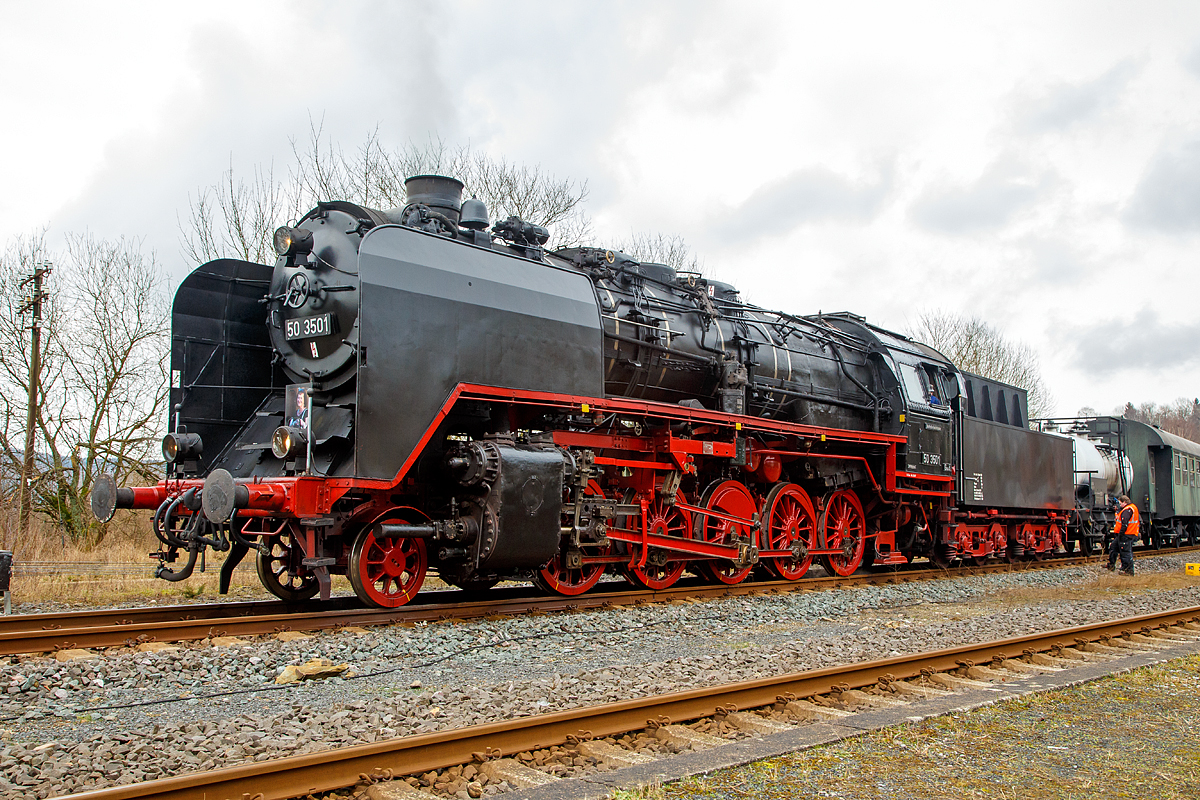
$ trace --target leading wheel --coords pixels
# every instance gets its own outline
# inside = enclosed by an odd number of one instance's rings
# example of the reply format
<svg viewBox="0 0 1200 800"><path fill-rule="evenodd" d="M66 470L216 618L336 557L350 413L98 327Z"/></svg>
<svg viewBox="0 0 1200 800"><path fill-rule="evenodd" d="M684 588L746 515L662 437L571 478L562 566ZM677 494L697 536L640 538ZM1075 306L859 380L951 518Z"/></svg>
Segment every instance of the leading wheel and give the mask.
<svg viewBox="0 0 1200 800"><path fill-rule="evenodd" d="M594 587L599 581L605 570L606 564L582 564L577 568L568 568L564 564L561 546L550 562L535 575L535 583L544 590L567 596L579 595ZM610 544L601 548L581 542L581 549L585 555L606 556L611 550ZM593 480L588 483L584 496L604 498L603 491L597 482Z"/></svg>
<svg viewBox="0 0 1200 800"><path fill-rule="evenodd" d="M704 508L727 516L745 520L751 520L757 511L757 504L747 488L738 481L726 480L711 485L706 491L700 505ZM751 525L711 516L696 514L698 524L694 523L694 529L698 530L701 539L712 544L733 545L743 542L750 543L754 541ZM706 576L721 583L729 585L740 583L749 575L753 565L739 566L733 561L725 559L714 559L702 562L700 567Z"/></svg>
<svg viewBox="0 0 1200 800"><path fill-rule="evenodd" d="M852 490L844 489L835 492L829 497L823 516L823 525L828 549L841 549L840 554L821 556L821 563L829 573L845 577L854 573L862 563L866 536L864 512L860 501Z"/></svg>
<svg viewBox="0 0 1200 800"><path fill-rule="evenodd" d="M779 483L774 486L763 503L764 515L764 550L791 550L802 555L770 558L765 561L766 568L777 577L787 580L798 580L805 575L813 560L811 553L816 541L816 515L810 498L801 487L790 483Z"/></svg>
<svg viewBox="0 0 1200 800"><path fill-rule="evenodd" d="M423 538L401 538L376 540L372 533L373 526L366 526L352 542L348 565L348 577L357 597L366 604L378 607L392 608L401 606L414 598L422 585L428 565L426 548ZM405 524L405 519L386 519L382 522Z"/></svg>
<svg viewBox="0 0 1200 800"><path fill-rule="evenodd" d="M686 561L675 558L678 554L651 546L642 565L637 567L625 567L623 573L629 582L654 590L666 589L678 581L687 567ZM656 495L654 500L649 503L646 514L646 525L648 534L686 539L691 538L692 530L690 516L673 504L669 505ZM643 560L641 544L629 544L630 561L635 564ZM628 518L629 529L640 534L642 522L640 514ZM681 492L676 495L677 501L687 502Z"/></svg>
<svg viewBox="0 0 1200 800"><path fill-rule="evenodd" d="M304 554L290 529L285 529L277 535L269 539L267 543L269 548L266 553L258 552L256 560L256 568L261 583L270 593L287 602L298 602L312 598L320 591L316 576L301 564Z"/></svg>

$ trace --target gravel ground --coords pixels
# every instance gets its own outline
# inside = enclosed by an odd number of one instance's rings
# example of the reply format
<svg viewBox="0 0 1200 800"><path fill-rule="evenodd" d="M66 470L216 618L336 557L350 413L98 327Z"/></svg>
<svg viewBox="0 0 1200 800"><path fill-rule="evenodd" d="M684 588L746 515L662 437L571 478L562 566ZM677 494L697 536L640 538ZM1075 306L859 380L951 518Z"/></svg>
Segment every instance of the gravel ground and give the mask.
<svg viewBox="0 0 1200 800"><path fill-rule="evenodd" d="M1071 689L1027 696L973 711L891 728L839 743L649 789L615 793L616 800L724 800L747 797L762 798L827 797L848 800L931 800L945 798L1155 798L1159 800L1192 800L1200 790L1200 744L1193 733L1200 714L1200 655L1107 678Z"/></svg>
<svg viewBox="0 0 1200 800"><path fill-rule="evenodd" d="M977 576L906 584L617 608L575 613L371 629L368 633L343 632L284 642L271 637L222 648L205 642L156 653L115 650L95 659L65 663L36 657L0 667L0 797L39 797L232 764L695 687L919 651L1200 603L1200 580L1179 580L1186 554L1139 560L1139 583L1127 586L1092 567ZM273 680L287 667L313 659L349 664L345 676L278 687ZM1158 572L1169 589L1143 577Z"/></svg>

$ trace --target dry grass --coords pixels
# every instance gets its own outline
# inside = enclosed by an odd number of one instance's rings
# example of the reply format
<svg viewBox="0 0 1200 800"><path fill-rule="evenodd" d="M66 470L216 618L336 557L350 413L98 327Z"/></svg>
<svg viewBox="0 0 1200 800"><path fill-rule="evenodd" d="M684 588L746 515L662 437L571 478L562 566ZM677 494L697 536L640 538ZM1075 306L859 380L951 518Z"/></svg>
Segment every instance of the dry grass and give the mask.
<svg viewBox="0 0 1200 800"><path fill-rule="evenodd" d="M219 599L219 573L226 554L208 552L205 573L196 570L193 576L179 583L172 583L153 577L158 562L148 556L159 547L151 530L149 512L120 512L106 528L101 542L93 546L82 546L68 541L62 531L40 518L34 516L29 535L19 536L15 509L0 506L0 549L12 550L16 562L50 562L79 567L57 574L32 574L16 569L11 585L14 607L19 611L27 604L61 604L84 607L128 603L144 604ZM257 576L254 553L249 553L234 572L227 599L275 599L262 586ZM332 578L332 591L335 596L354 593L347 578L335 574ZM431 573L424 583L426 589L450 588ZM107 565L109 570L97 569L91 565Z"/></svg>
<svg viewBox="0 0 1200 800"><path fill-rule="evenodd" d="M700 800L748 797L754 798L838 797L846 800L964 798L1160 798L1164 800L1192 800L1200 788L1200 743L1193 734L1200 717L1200 655L1065 690L1029 696L974 711L891 728L826 746L670 784L612 795L623 800Z"/></svg>
<svg viewBox="0 0 1200 800"><path fill-rule="evenodd" d="M1052 600L1103 600L1118 595L1140 594L1149 591L1172 590L1200 586L1200 576L1187 576L1183 571L1143 573L1127 576L1097 568L1095 579L1071 586L1051 587L1029 587L1004 590L996 596L1001 603L1024 602L1028 603Z"/></svg>
<svg viewBox="0 0 1200 800"><path fill-rule="evenodd" d="M150 529L148 513L142 512L122 512L105 528L103 539L96 545L86 546L69 541L61 530L39 517L33 518L28 535L19 536L15 509L0 509L0 549L11 550L18 565L13 577L11 588L15 605L48 603L98 605L126 602L170 602L218 596L219 572L224 554L208 554L207 571L177 584L154 578L156 562L147 555L157 549L157 541ZM258 581L252 556L247 556L234 575L229 596L243 598L267 597ZM79 565L76 569L56 574L32 574L22 571L19 564L32 562ZM90 566L103 564L107 570Z"/></svg>

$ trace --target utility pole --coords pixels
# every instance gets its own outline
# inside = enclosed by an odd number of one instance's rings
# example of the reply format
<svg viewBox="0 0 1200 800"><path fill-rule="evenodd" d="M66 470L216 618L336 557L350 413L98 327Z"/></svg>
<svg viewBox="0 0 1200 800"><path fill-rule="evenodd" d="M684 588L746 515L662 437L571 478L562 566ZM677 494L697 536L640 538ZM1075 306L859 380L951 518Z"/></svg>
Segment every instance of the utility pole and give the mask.
<svg viewBox="0 0 1200 800"><path fill-rule="evenodd" d="M43 279L52 272L52 264L47 261L35 262L33 275L22 282L22 288L32 283L33 287L32 295L20 309L21 314L31 310L31 335L32 345L28 394L27 420L20 491L19 518L19 535L24 537L28 532L31 507L32 481L35 459L35 427L40 371L40 330L42 319L42 304L45 297L43 290Z"/></svg>

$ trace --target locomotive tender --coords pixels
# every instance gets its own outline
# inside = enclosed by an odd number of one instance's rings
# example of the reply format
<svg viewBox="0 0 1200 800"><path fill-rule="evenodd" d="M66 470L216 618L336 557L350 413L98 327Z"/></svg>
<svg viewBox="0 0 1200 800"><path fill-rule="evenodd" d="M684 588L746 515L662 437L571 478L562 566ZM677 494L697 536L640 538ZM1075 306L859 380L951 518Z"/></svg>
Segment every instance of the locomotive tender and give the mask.
<svg viewBox="0 0 1200 800"><path fill-rule="evenodd" d="M1080 538L1070 436L1028 430L1025 391L962 372L937 351L847 313L795 316L743 304L735 287L601 248L571 248L548 253L546 230L513 217L491 225L482 202L461 199L462 184L450 177L410 177L407 206L385 212L344 202L323 203L274 237L279 258L273 266L222 258L199 267L180 285L173 306L170 431L163 441L168 475L154 487L118 487L110 477L97 482L91 506L101 520L120 508L154 509L159 578L185 580L208 548L228 552L220 574L224 593L234 567L253 549L265 588L284 599L328 598L331 574L346 574L362 602L390 608L412 600L431 566L446 583L480 590L506 578L531 577L547 590L570 595L587 591L608 571L651 589L670 586L689 570L722 584L743 581L758 563L780 579L799 580L816 558L832 574L849 575L865 563L1040 558Z"/></svg>

